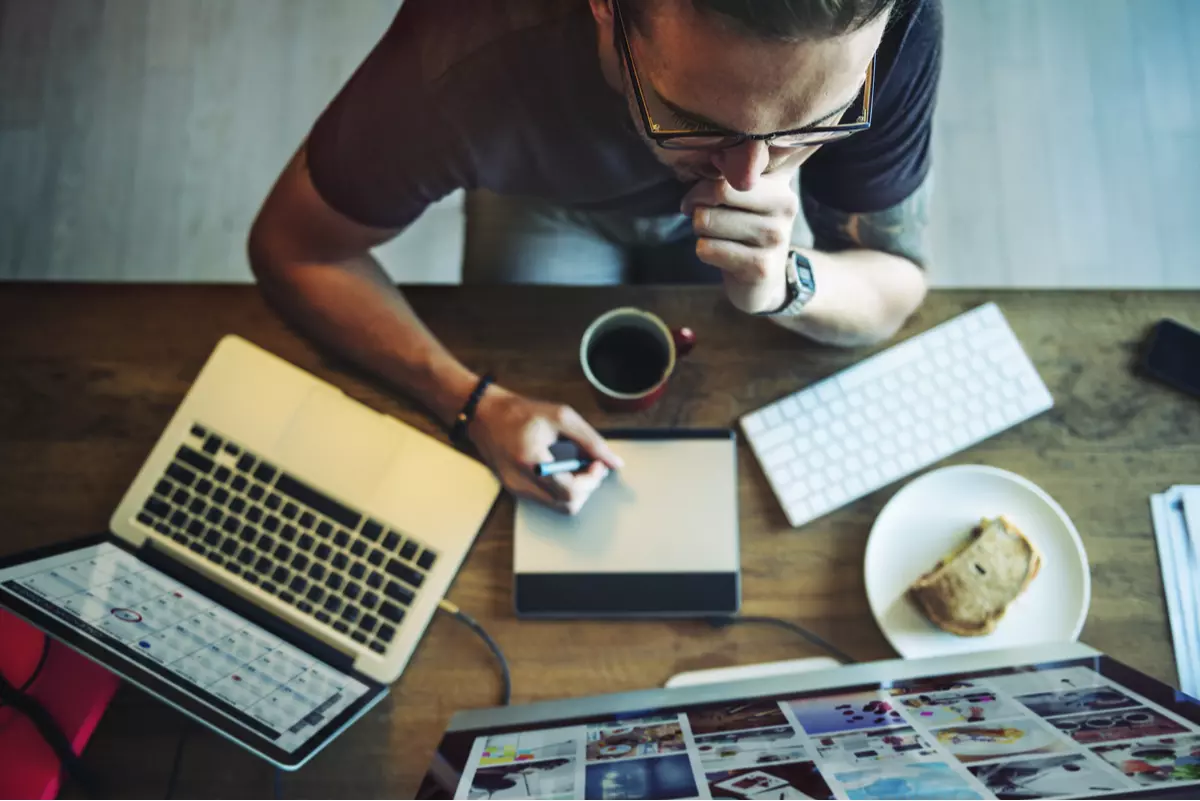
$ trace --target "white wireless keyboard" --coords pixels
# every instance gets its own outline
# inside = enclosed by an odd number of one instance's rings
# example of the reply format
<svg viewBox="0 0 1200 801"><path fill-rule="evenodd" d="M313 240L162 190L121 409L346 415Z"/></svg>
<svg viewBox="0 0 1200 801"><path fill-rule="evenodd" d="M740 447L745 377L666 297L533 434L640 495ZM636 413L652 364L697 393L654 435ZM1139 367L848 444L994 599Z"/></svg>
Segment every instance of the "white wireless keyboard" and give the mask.
<svg viewBox="0 0 1200 801"><path fill-rule="evenodd" d="M744 416L740 424L792 526L804 524L1051 408L1054 400L997 306L990 302L897 345L808 388Z"/></svg>

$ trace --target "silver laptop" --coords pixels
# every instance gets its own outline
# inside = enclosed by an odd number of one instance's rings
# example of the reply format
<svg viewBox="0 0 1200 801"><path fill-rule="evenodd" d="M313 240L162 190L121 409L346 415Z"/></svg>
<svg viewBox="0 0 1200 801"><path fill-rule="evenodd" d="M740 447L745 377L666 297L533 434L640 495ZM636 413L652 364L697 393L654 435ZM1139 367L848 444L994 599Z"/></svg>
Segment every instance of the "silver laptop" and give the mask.
<svg viewBox="0 0 1200 801"><path fill-rule="evenodd" d="M374 701L400 676L499 493L499 483L485 466L403 423L348 398L338 389L236 336L222 338L118 506L104 536L0 561L0 603L230 737L286 767L298 766Z"/></svg>
<svg viewBox="0 0 1200 801"><path fill-rule="evenodd" d="M1200 702L1087 646L1074 643L919 660L893 660L793 675L463 712L453 718L416 797L469 799L582 798L876 799L1195 798L1200 790Z"/></svg>

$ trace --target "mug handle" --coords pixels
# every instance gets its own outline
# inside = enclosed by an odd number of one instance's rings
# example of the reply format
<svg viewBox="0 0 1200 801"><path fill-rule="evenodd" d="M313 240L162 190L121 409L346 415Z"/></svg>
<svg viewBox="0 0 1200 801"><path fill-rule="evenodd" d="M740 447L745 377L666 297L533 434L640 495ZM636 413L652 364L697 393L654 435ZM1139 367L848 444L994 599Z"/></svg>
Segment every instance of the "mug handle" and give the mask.
<svg viewBox="0 0 1200 801"><path fill-rule="evenodd" d="M696 343L696 333L690 328L686 327L682 327L671 330L677 356L681 358L685 356L692 351Z"/></svg>

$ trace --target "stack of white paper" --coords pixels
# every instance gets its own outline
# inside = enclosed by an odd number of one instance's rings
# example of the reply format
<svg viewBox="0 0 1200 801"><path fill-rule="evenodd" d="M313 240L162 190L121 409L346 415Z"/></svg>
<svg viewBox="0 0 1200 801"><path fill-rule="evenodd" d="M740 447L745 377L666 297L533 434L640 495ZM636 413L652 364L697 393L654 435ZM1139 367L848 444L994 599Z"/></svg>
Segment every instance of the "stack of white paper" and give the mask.
<svg viewBox="0 0 1200 801"><path fill-rule="evenodd" d="M1200 696L1200 586L1200 486L1174 486L1164 493L1151 496L1151 510L1158 550L1181 690L1194 697Z"/></svg>

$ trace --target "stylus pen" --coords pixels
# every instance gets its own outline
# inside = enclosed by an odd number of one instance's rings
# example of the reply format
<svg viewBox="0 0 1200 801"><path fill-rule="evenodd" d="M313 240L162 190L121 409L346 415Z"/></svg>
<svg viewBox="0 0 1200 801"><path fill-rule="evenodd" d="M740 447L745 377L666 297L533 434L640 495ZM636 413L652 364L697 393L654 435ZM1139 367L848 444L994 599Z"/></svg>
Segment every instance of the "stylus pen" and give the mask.
<svg viewBox="0 0 1200 801"><path fill-rule="evenodd" d="M563 473L572 473L584 470L591 466L594 460L587 458L583 459L572 459L535 464L534 469L535 474L539 477L547 477Z"/></svg>

